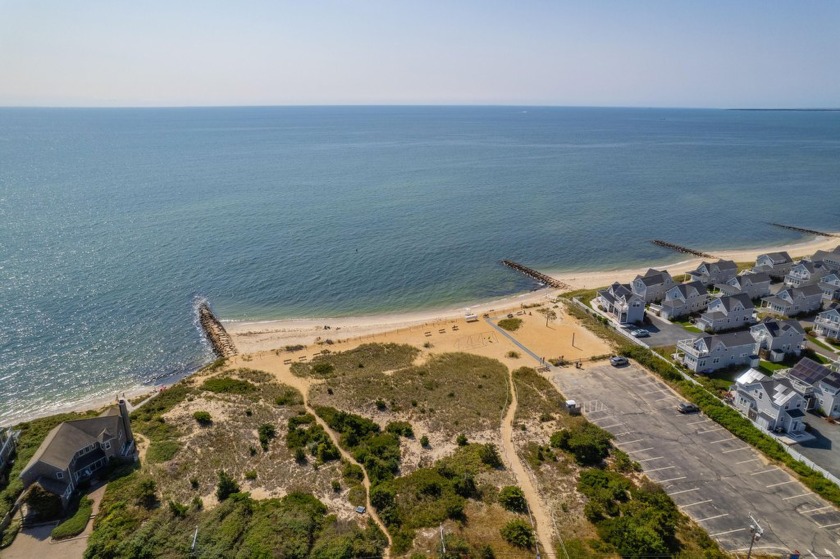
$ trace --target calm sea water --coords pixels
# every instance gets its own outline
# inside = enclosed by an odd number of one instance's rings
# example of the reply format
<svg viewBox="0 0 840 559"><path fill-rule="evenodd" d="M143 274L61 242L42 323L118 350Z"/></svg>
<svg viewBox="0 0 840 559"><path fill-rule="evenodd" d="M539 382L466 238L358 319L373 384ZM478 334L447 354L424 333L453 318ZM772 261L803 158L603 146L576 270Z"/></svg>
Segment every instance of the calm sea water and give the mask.
<svg viewBox="0 0 840 559"><path fill-rule="evenodd" d="M702 249L764 246L800 238L765 222L780 221L817 229L840 229L840 113L480 107L395 108L257 108L102 110L0 110L0 423L190 371L212 357L196 328L193 306L197 296L207 297L223 320L348 315L454 305L529 290L533 284L497 263L507 257L546 270L572 270L680 259L647 241L658 237Z"/></svg>

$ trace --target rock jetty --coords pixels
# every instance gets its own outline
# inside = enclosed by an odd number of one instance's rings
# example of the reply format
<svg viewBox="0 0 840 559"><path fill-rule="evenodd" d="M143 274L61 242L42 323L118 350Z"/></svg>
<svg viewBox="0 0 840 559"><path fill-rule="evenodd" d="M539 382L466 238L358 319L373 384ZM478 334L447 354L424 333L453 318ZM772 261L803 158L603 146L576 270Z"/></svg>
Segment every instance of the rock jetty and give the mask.
<svg viewBox="0 0 840 559"><path fill-rule="evenodd" d="M505 259L501 261L501 264L517 271L535 280L553 288L563 289L568 290L572 288L569 285L561 281L551 277L538 271L513 261Z"/></svg>
<svg viewBox="0 0 840 559"><path fill-rule="evenodd" d="M210 343L214 352L218 357L225 358L236 355L238 352L230 336L226 331L221 323L215 316L210 308L208 303L204 302L198 306L199 323Z"/></svg>

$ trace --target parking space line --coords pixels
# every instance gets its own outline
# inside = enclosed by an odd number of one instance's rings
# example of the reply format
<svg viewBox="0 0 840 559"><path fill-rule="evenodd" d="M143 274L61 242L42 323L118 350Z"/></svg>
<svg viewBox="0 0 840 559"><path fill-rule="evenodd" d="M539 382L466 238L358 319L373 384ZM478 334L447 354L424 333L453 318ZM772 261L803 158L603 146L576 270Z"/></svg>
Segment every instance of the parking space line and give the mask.
<svg viewBox="0 0 840 559"><path fill-rule="evenodd" d="M787 481L781 482L773 484L766 486L766 488L770 488L774 487L788 484L792 483L796 483L796 480L789 480Z"/></svg>
<svg viewBox="0 0 840 559"><path fill-rule="evenodd" d="M755 472L749 475L755 476L758 475L775 471L780 471L779 468L775 468L775 467L770 469L758 472Z"/></svg>
<svg viewBox="0 0 840 559"><path fill-rule="evenodd" d="M699 487L697 488L683 490L676 492L670 494L671 496L684 493L696 491L700 489Z"/></svg>
<svg viewBox="0 0 840 559"><path fill-rule="evenodd" d="M632 444L643 440L645 439L638 439L631 441L623 442L620 444L625 445Z"/></svg>
<svg viewBox="0 0 840 559"><path fill-rule="evenodd" d="M679 508L685 508L701 504L712 502L711 498L706 500L699 501L685 505L683 505Z"/></svg>
<svg viewBox="0 0 840 559"><path fill-rule="evenodd" d="M788 500L800 497L806 496L810 496L812 494L810 493L804 493L802 494L784 498L781 500Z"/></svg>
<svg viewBox="0 0 840 559"><path fill-rule="evenodd" d="M703 522L705 521L723 517L730 515L728 513L724 513L722 514L702 519L698 519L697 522Z"/></svg>
<svg viewBox="0 0 840 559"><path fill-rule="evenodd" d="M713 441L707 444L715 444L728 441L731 440L735 440L735 437L729 437L727 438L715 441Z"/></svg>
<svg viewBox="0 0 840 559"><path fill-rule="evenodd" d="M706 422L707 421L704 417L704 419L698 421L687 423L688 426Z"/></svg>
<svg viewBox="0 0 840 559"><path fill-rule="evenodd" d="M655 469L647 470L647 473L651 473L653 472L665 470L675 468L675 466L666 466L668 467L664 467Z"/></svg>
<svg viewBox="0 0 840 559"><path fill-rule="evenodd" d="M608 426L603 426L600 428L604 429L608 429L623 425L625 424L623 423L618 423Z"/></svg>
<svg viewBox="0 0 840 559"><path fill-rule="evenodd" d="M652 449L655 447L647 447L647 448L636 450L628 451L629 454L647 451Z"/></svg>
<svg viewBox="0 0 840 559"><path fill-rule="evenodd" d="M736 466L738 464L742 464L752 462L761 460L758 458L754 458L752 459L746 460L738 462L736 462ZM754 475L753 473L752 475Z"/></svg>
<svg viewBox="0 0 840 559"><path fill-rule="evenodd" d="M662 456L658 456L660 457L655 457L639 460L637 460L637 462L642 463L655 460L661 459L664 457Z"/></svg>
<svg viewBox="0 0 840 559"><path fill-rule="evenodd" d="M805 511L801 511L801 514L809 514L817 512L819 512L827 510L834 508L833 506L825 506L827 507L823 507L809 510Z"/></svg>
<svg viewBox="0 0 840 559"><path fill-rule="evenodd" d="M822 529L838 526L840 526L840 522L837 522L839 523L835 523L826 525L819 525L818 524L819 528L824 528Z"/></svg>
<svg viewBox="0 0 840 559"><path fill-rule="evenodd" d="M718 537L724 535L738 532L747 530L747 528L740 528L727 531L726 531L713 534L710 534L711 537Z"/></svg>
<svg viewBox="0 0 840 559"><path fill-rule="evenodd" d="M722 451L722 454L725 454L733 452L751 449L751 447L747 446L743 447L741 447L739 448Z"/></svg>
<svg viewBox="0 0 840 559"><path fill-rule="evenodd" d="M667 396L652 401L652 403L654 403L670 399L673 397L671 395L667 395Z"/></svg>
<svg viewBox="0 0 840 559"><path fill-rule="evenodd" d="M686 476L682 476L680 477L672 478L664 480L659 481L658 483L662 484L679 480L686 479Z"/></svg>
<svg viewBox="0 0 840 559"><path fill-rule="evenodd" d="M698 431L697 434L704 434L719 431L724 429L725 428L720 426L715 428L703 431Z"/></svg>
<svg viewBox="0 0 840 559"><path fill-rule="evenodd" d="M613 436L617 437L625 435L629 434L633 431L625 431L627 432L618 433Z"/></svg>

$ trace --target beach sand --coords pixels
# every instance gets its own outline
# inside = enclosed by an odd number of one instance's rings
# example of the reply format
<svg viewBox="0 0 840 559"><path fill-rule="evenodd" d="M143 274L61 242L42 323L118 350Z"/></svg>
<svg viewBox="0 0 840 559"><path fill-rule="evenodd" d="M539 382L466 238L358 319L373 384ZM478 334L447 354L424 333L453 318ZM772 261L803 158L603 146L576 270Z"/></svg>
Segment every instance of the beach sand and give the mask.
<svg viewBox="0 0 840 559"><path fill-rule="evenodd" d="M309 345L324 340L369 339L387 332L412 328L419 330L434 330L443 324L464 317L466 307L480 317L483 313L502 314L521 309L525 305L548 302L563 291L553 289L542 289L536 291L487 302L479 302L448 308L409 313L401 313L335 318L294 319L251 322L222 322L241 353L252 353L296 345ZM673 275L682 274L697 267L704 258L691 258L675 263L665 264L653 261L648 267L568 273L558 272L544 272L576 289L589 289L606 286L616 281L624 283L631 281L649 268L665 268ZM840 244L840 238L820 236L805 242L781 246L739 250L709 250L715 257L740 262L754 262L759 255L770 252L787 251L794 259L812 254L818 250L831 250Z"/></svg>

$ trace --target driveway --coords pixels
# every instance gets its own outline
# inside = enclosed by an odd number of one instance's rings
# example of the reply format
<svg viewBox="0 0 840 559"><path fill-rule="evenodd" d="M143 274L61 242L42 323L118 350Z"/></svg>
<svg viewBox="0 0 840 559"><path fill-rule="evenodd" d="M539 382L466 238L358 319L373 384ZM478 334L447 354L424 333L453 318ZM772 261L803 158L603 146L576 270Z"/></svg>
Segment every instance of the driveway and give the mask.
<svg viewBox="0 0 840 559"><path fill-rule="evenodd" d="M746 552L750 542L750 514L758 521L765 532L753 551L780 554L799 550L803 557L840 557L840 511L813 493L783 470L771 464L759 453L701 414L680 415L675 409L680 400L663 382L634 365L622 368L601 365L580 370L566 369L549 373L551 380L566 397L582 403L585 417L615 435L615 444L640 463L646 475L661 485L682 511L693 519L728 551Z"/></svg>
<svg viewBox="0 0 840 559"><path fill-rule="evenodd" d="M650 337L641 340L651 347L660 347L676 345L678 341L690 338L697 338L700 334L687 331L681 326L670 322L648 313L646 323L644 328L650 332Z"/></svg>
<svg viewBox="0 0 840 559"><path fill-rule="evenodd" d="M829 423L819 416L809 413L805 419L811 427L809 433L815 436L814 440L804 442L793 448L803 455L836 476L840 478L840 425Z"/></svg>

